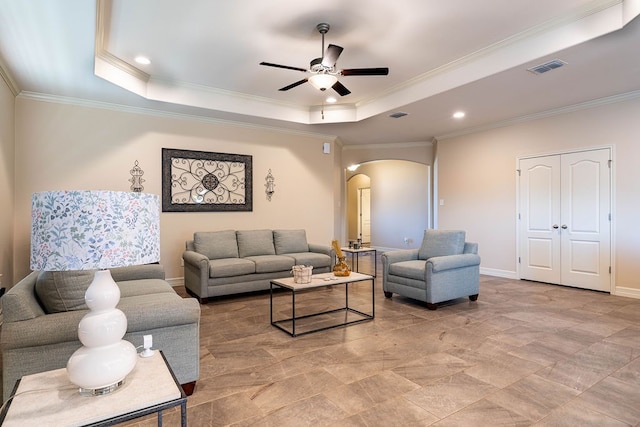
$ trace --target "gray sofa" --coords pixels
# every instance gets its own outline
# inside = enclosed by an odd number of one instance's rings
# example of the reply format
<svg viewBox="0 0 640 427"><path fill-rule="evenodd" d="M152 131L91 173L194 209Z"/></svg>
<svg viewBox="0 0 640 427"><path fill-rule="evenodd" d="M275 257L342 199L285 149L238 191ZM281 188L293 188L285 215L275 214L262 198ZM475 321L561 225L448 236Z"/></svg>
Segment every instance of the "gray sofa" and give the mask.
<svg viewBox="0 0 640 427"><path fill-rule="evenodd" d="M84 302L84 294L93 277L93 271L55 272L41 272L35 271L15 285L2 297L3 319L1 338L3 369L3 397L6 401L16 382L22 376L65 367L70 355L82 345L78 339L77 332L78 323L88 310ZM162 350L180 383L185 385L185 392L191 394L199 375L199 334L200 306L195 299L180 297L164 279L164 271L161 265L149 265L111 269L112 276L120 288L121 296L118 308L124 312L128 321L127 334L123 337L137 347L142 345L144 335L151 334L153 338L153 349Z"/></svg>
<svg viewBox="0 0 640 427"><path fill-rule="evenodd" d="M478 244L465 242L465 232L454 230L425 230L422 246L418 249L391 251L383 253L381 257L383 268L383 290L386 297L391 298L394 293L425 302L427 308L433 310L437 309L437 303L467 296L472 302L477 299L479 292L479 267L481 259L478 255Z"/></svg>
<svg viewBox="0 0 640 427"><path fill-rule="evenodd" d="M186 290L203 304L208 302L208 298L226 295L269 289L270 280L291 276L291 270L294 265L313 266L313 273L331 272L335 261L334 250L329 246L307 243L305 230L264 230L227 230L194 233L194 239L186 242L186 249L183 254L184 266L184 281Z"/></svg>

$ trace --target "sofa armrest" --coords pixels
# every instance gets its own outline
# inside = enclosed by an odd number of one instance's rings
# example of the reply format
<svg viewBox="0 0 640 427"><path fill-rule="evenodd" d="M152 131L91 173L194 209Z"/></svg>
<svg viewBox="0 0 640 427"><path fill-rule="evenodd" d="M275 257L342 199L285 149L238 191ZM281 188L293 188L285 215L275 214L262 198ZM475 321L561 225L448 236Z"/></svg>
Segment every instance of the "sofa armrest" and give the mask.
<svg viewBox="0 0 640 427"><path fill-rule="evenodd" d="M14 286L1 298L4 323L21 321L36 318L45 314L44 310L36 298L35 293L35 286L39 273L38 271L33 271Z"/></svg>
<svg viewBox="0 0 640 427"><path fill-rule="evenodd" d="M208 257L198 252L188 250L183 252L182 257L184 261L184 283L186 288L200 298L208 298L209 263Z"/></svg>
<svg viewBox="0 0 640 427"><path fill-rule="evenodd" d="M323 245L310 243L308 244L309 250L309 252L311 252L323 254L327 255L333 258L335 258L335 252L332 247L325 245Z"/></svg>
<svg viewBox="0 0 640 427"><path fill-rule="evenodd" d="M453 255L434 257L427 259L427 270L431 264L431 270L435 273L443 271L479 265L481 260L479 256L475 254L461 254L457 255Z"/></svg>
<svg viewBox="0 0 640 427"><path fill-rule="evenodd" d="M76 310L72 311L49 314L30 319L3 323L1 341L3 351L20 348L36 347L61 343L78 341L78 325L83 316L88 313L88 310Z"/></svg>

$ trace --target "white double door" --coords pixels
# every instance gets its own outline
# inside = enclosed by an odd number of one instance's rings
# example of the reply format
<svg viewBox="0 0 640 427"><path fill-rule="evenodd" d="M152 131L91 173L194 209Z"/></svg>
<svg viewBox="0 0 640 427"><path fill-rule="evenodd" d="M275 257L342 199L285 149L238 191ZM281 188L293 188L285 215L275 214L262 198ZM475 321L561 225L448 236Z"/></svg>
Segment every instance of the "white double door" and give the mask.
<svg viewBox="0 0 640 427"><path fill-rule="evenodd" d="M520 277L524 279L610 292L611 288L611 184L611 149L594 150L540 157L521 159L519 163L520 179L519 186L520 204L519 208L520 246Z"/></svg>

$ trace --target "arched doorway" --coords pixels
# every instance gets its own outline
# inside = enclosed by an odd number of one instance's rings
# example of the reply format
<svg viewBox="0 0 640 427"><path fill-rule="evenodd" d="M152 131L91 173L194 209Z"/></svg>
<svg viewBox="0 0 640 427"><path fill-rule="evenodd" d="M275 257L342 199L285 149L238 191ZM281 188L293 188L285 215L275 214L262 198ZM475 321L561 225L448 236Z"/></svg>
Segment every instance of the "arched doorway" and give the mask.
<svg viewBox="0 0 640 427"><path fill-rule="evenodd" d="M421 244L424 229L432 227L431 195L432 191L430 166L422 163L400 160L378 160L360 164L356 171L347 171L346 176L346 232L348 240L357 240L362 232L363 245L366 241L366 208L361 201L369 199L370 225L370 246L383 250L401 248L416 248ZM360 213L364 213L364 220L361 220Z"/></svg>

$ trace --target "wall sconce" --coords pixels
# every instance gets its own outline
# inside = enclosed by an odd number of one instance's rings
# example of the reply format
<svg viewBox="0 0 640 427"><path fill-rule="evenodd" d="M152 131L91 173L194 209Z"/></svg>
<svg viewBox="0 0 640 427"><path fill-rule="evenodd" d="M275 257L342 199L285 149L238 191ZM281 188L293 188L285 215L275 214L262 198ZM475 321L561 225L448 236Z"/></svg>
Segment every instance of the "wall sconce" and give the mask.
<svg viewBox="0 0 640 427"><path fill-rule="evenodd" d="M270 168L267 175L265 178L266 183L265 184L265 192L269 201L271 201L272 196L275 192L274 188L275 186L274 182L274 178L271 172Z"/></svg>
<svg viewBox="0 0 640 427"><path fill-rule="evenodd" d="M130 174L133 176L128 180L132 184L130 188L134 192L142 192L144 188L141 184L146 181L141 177L144 173L142 169L140 168L137 160L136 159L134 166L130 171Z"/></svg>

